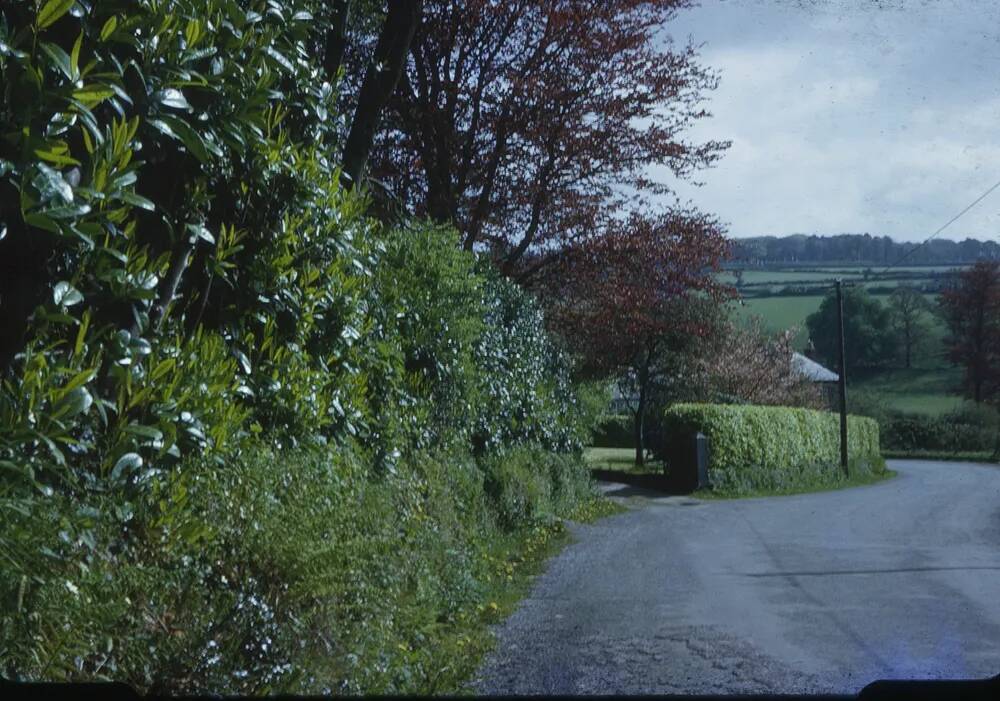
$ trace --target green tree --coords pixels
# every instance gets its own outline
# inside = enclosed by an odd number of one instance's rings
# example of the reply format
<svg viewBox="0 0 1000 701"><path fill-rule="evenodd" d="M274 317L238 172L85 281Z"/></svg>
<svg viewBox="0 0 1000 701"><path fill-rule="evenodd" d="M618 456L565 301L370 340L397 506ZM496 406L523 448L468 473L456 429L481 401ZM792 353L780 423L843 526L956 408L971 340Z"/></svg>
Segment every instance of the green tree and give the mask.
<svg viewBox="0 0 1000 701"><path fill-rule="evenodd" d="M900 285L890 295L888 301L891 323L897 339L898 347L902 352L905 368L911 367L914 354L923 348L928 328L927 321L927 316L930 306L922 294L912 286L906 285Z"/></svg>
<svg viewBox="0 0 1000 701"><path fill-rule="evenodd" d="M849 373L853 370L878 366L891 362L895 349L894 338L889 310L862 287L845 287L843 294L845 344L845 362ZM806 324L810 338L822 360L832 366L838 363L838 323L836 295L832 290L823 300L818 310L806 318Z"/></svg>

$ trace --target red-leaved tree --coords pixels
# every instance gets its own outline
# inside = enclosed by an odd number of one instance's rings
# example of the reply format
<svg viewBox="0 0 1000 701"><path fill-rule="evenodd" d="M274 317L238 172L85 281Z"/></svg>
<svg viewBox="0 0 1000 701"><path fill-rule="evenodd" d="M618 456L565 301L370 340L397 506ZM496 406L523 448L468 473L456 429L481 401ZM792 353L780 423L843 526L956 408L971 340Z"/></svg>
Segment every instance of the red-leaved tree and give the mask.
<svg viewBox="0 0 1000 701"><path fill-rule="evenodd" d="M683 130L707 114L702 107L704 93L716 87L717 75L698 64L694 46L675 44L664 29L678 10L692 4L686 0L424 0L421 22L411 45L410 58L393 98L394 124L382 134L372 173L391 187L416 214L454 223L461 232L465 249L488 249L506 273L526 283L549 271L563 254L586 241L614 235L622 212L651 210L670 193L669 178L686 177L715 161L728 144L718 140L696 145L682 138Z"/></svg>
<svg viewBox="0 0 1000 701"><path fill-rule="evenodd" d="M687 339L712 333L717 326L717 305L732 294L732 289L718 282L719 263L727 256L729 244L715 218L696 212L678 210L652 218L636 215L607 229L602 235L567 250L554 267L556 274L548 277L544 297L549 300L550 321L583 357L583 368L596 376L626 378L636 389L638 400L634 412L636 464L644 463L646 404L664 353L678 352Z"/></svg>
<svg viewBox="0 0 1000 701"><path fill-rule="evenodd" d="M1000 393L1000 263L993 261L981 261L960 274L956 284L940 294L940 307L950 332L947 341L950 361L964 368L963 382L965 393L977 403L997 400Z"/></svg>

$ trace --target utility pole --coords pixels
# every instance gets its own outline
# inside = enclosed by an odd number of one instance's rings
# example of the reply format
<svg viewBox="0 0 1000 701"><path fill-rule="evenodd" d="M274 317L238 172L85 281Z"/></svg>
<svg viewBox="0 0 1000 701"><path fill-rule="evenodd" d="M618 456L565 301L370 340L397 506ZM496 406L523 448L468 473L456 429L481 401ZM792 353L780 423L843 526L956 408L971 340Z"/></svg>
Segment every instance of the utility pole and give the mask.
<svg viewBox="0 0 1000 701"><path fill-rule="evenodd" d="M842 286L842 280L838 277L835 282L836 286L838 321L839 376L838 378L840 405L840 444L841 464L845 477L849 476L848 461L847 415L846 373Z"/></svg>

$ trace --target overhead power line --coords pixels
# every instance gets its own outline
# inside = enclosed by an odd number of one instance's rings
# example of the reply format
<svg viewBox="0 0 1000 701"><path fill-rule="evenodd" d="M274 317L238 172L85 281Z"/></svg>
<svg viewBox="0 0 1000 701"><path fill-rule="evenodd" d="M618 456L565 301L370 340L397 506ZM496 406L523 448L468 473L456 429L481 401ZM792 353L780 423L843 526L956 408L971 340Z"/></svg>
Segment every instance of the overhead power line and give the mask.
<svg viewBox="0 0 1000 701"><path fill-rule="evenodd" d="M1000 186L1000 181L998 181L987 190L949 220L932 234L919 244L904 254L896 261L883 270L882 274L897 266L944 231L949 226L974 207Z"/></svg>

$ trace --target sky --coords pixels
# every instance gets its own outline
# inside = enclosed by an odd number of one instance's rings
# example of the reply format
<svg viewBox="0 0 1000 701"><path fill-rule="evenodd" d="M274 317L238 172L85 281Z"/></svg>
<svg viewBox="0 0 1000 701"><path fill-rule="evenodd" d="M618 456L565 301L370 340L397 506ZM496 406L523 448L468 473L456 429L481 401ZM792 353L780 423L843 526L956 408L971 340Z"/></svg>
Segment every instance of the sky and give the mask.
<svg viewBox="0 0 1000 701"><path fill-rule="evenodd" d="M701 63L718 70L722 82L704 103L712 114L686 132L690 140L729 139L733 144L717 165L694 176L703 185L677 184L677 195L726 222L731 236L858 233L890 236L898 240L923 240L1000 179L1000 4L994 0L701 0L701 6L683 11L665 28L675 42L701 44ZM1000 187L938 237L959 240L968 237L984 239L1000 236Z"/></svg>

